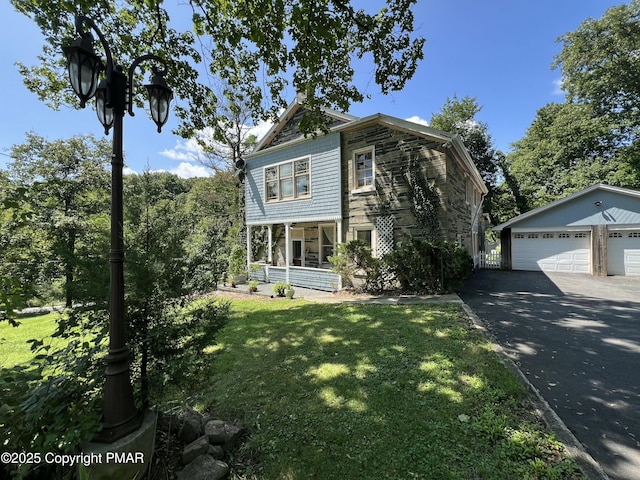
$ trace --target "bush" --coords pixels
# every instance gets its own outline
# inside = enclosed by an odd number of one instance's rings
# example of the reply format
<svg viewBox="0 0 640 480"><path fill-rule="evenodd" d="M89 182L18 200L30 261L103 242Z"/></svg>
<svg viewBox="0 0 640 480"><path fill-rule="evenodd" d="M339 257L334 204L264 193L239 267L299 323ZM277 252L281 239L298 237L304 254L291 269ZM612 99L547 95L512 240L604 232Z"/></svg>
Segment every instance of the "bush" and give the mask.
<svg viewBox="0 0 640 480"><path fill-rule="evenodd" d="M106 352L106 311L65 311L58 320L58 329L52 336L67 339L68 343L62 348L54 350L40 340L31 340L31 349L36 355L30 367L18 366L0 371L0 436L5 442L2 446L3 450L16 452L49 453L69 453L77 451L81 442L91 440L101 428L102 385L104 377L103 357ZM67 474L61 465L47 464L6 465L13 478L24 478L28 475L34 478L60 478Z"/></svg>
<svg viewBox="0 0 640 480"><path fill-rule="evenodd" d="M244 248L237 244L232 247L231 252L229 256L229 266L228 273L231 275L239 275L246 274L246 252Z"/></svg>
<svg viewBox="0 0 640 480"><path fill-rule="evenodd" d="M356 287L355 277L359 276L363 276L363 284L361 287L364 291L373 292L379 292L385 289L385 269L383 264L379 259L373 258L370 248L361 239L339 244L336 249L336 254L328 258L333 265L332 270L341 275L343 286L350 287Z"/></svg>
<svg viewBox="0 0 640 480"><path fill-rule="evenodd" d="M276 295L280 297L284 297L287 289L291 288L291 285L285 282L280 281L275 283L273 287L273 291Z"/></svg>
<svg viewBox="0 0 640 480"><path fill-rule="evenodd" d="M363 277L362 290L372 293L379 293L385 290L397 289L402 293L412 293L431 294L449 292L473 272L473 261L464 249L451 242L432 242L405 235L393 251L380 259L373 258L370 249L362 241L356 240L338 245L336 255L329 257L335 271L341 275L344 286L355 287L355 277Z"/></svg>
<svg viewBox="0 0 640 480"><path fill-rule="evenodd" d="M384 257L384 261L403 293L425 293L432 294L450 292L473 272L473 261L465 250L453 243L447 242L432 242L411 237L406 234L398 244L395 250Z"/></svg>

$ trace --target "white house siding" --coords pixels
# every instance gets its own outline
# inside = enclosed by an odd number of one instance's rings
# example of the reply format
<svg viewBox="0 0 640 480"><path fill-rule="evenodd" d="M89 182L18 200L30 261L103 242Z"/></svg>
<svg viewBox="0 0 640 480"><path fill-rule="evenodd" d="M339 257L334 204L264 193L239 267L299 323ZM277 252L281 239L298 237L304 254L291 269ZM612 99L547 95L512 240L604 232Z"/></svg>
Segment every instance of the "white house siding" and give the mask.
<svg viewBox="0 0 640 480"><path fill-rule="evenodd" d="M276 147L267 149L252 156L247 160L246 173L246 224L251 225L260 225L309 221L336 220L341 218L340 163L340 136L338 132L324 136L320 136L311 141L297 143L287 147ZM264 167L300 158L310 156L311 179L311 194L310 198L265 202L265 188Z"/></svg>

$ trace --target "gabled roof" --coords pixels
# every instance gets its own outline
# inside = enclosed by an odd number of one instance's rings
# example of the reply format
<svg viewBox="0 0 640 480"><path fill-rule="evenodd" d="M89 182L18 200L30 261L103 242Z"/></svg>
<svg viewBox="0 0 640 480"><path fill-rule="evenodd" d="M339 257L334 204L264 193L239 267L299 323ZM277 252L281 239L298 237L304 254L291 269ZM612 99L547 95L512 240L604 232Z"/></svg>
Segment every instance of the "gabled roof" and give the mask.
<svg viewBox="0 0 640 480"><path fill-rule="evenodd" d="M459 135L454 135L450 133L420 124L379 113L361 118L327 109L323 112L340 122L331 128L331 132L349 131L355 129L361 128L370 124L379 124L424 138L432 140L435 148L451 149L455 157L464 165L465 169L481 192L486 194L488 190L482 178ZM252 153L245 157L249 159L257 154L273 140L287 123L303 106L303 101L297 96L285 112L281 115L280 119L258 143ZM269 149L283 148L299 142L309 141L309 138L299 137L285 143L270 147Z"/></svg>
<svg viewBox="0 0 640 480"><path fill-rule="evenodd" d="M256 145L253 152L258 152L267 146L278 134L291 119L303 106L303 101L298 95L296 97L280 117L277 123L273 125L269 131L265 135ZM323 108L322 110L324 114L342 123L346 122L350 122L357 119L357 117L330 109Z"/></svg>
<svg viewBox="0 0 640 480"><path fill-rule="evenodd" d="M494 231L500 231L506 228L511 228L524 221L539 215L550 212L552 210L575 201L594 192L599 191L628 196L640 200L640 191L633 190L621 187L618 187L605 184L597 184L575 193L574 193L545 205L515 217L493 228Z"/></svg>

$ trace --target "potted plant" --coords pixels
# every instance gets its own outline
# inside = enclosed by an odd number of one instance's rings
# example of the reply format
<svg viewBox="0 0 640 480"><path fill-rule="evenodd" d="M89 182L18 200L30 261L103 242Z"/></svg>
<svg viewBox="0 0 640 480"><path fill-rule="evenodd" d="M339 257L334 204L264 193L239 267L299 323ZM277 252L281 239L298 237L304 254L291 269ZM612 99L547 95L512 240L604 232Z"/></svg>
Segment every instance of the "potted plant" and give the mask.
<svg viewBox="0 0 640 480"><path fill-rule="evenodd" d="M258 291L258 288L259 282L255 280L250 280L248 286L248 290L250 294Z"/></svg>
<svg viewBox="0 0 640 480"><path fill-rule="evenodd" d="M285 291L290 288L292 286L285 282L280 281L275 283L273 287L273 291L277 296L281 297L285 297Z"/></svg>
<svg viewBox="0 0 640 480"><path fill-rule="evenodd" d="M285 294L288 299L293 299L295 292L295 291L292 286L289 285L287 289L285 290Z"/></svg>

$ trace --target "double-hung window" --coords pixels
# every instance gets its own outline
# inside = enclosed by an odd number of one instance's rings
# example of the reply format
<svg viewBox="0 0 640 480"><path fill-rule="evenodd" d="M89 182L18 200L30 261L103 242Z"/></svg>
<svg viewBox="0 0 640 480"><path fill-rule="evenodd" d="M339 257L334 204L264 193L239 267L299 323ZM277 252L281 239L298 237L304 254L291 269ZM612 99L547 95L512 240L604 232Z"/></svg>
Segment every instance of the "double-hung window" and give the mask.
<svg viewBox="0 0 640 480"><path fill-rule="evenodd" d="M267 201L287 200L305 197L310 195L310 163L309 158L303 158L265 168L265 189Z"/></svg>
<svg viewBox="0 0 640 480"><path fill-rule="evenodd" d="M370 147L354 151L353 166L354 190L370 190L374 188L375 172L375 151L374 147Z"/></svg>

